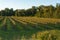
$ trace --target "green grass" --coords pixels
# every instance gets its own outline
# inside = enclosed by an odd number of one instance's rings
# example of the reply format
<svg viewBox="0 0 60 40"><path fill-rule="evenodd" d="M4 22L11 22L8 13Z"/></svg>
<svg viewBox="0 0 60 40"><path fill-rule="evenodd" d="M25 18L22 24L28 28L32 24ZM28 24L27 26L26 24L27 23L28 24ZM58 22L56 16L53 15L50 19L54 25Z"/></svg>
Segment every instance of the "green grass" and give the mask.
<svg viewBox="0 0 60 40"><path fill-rule="evenodd" d="M53 23L43 24L41 23L40 24L39 23L35 25L36 24L33 25L30 23L25 25L17 21L16 21L13 19L15 21L16 24L14 26L13 23L9 20L9 18L7 18L7 20L6 20L6 24L2 26L0 26L0 29L1 29L1 27L7 27L6 30L4 29L3 30L0 30L0 38L1 40L18 40L18 39L20 40L23 39L24 40L25 39L25 40L60 40L60 23L52 24ZM0 21L0 25L2 24L2 22L4 20ZM6 25L6 26L5 26Z"/></svg>
<svg viewBox="0 0 60 40"><path fill-rule="evenodd" d="M9 40L13 40L13 38L18 39L18 36L20 40L22 38L23 39L26 38L24 39L29 39L27 40L31 39L35 40L33 39L45 40L51 39L52 40L59 40L60 38L60 30L50 30L48 31L44 31L40 32L40 31L36 33L31 32L33 31L26 32L28 31L23 32L19 32L15 31L17 32L11 31L6 31L8 32L2 31L0 31L0 36L3 40L7 40L5 39ZM51 35L50 37L48 36ZM22 37L24 36L24 38L23 38ZM34 35L35 35L35 36L34 37ZM33 36L33 37L32 38L32 36Z"/></svg>

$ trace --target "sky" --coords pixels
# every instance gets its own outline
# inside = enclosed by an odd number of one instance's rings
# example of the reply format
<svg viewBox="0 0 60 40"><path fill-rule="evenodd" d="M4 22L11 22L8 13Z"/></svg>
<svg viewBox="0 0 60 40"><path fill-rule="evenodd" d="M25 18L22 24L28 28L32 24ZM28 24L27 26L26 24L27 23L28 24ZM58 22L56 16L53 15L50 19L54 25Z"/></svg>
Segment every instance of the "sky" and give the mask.
<svg viewBox="0 0 60 40"><path fill-rule="evenodd" d="M33 7L31 6L35 6L46 5L51 5L51 3L54 7L56 4L56 3L60 3L60 0L0 0L0 10L5 9L3 8L7 8L20 9L27 9Z"/></svg>

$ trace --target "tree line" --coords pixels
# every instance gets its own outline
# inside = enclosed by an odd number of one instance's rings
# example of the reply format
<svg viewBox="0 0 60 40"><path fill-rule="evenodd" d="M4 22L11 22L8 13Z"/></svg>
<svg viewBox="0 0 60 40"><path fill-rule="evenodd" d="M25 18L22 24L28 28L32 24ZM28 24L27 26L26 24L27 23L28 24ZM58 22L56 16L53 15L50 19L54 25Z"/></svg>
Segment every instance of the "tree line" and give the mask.
<svg viewBox="0 0 60 40"><path fill-rule="evenodd" d="M5 9L0 11L0 16L33 16L46 18L60 18L60 4L58 3L57 2L56 6L51 5L47 6L41 5L39 7L33 6L31 8L27 9L18 9L14 10L13 8L9 9L10 8L5 8Z"/></svg>

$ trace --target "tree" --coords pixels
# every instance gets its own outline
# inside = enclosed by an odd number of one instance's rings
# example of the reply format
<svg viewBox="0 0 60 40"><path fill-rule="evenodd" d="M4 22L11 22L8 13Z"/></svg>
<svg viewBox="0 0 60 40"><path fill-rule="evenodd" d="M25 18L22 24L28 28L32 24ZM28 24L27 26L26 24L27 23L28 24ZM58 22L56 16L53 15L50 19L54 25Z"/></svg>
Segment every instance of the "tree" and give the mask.
<svg viewBox="0 0 60 40"><path fill-rule="evenodd" d="M9 8L5 8L5 16L10 16L9 12Z"/></svg>
<svg viewBox="0 0 60 40"><path fill-rule="evenodd" d="M9 15L12 16L14 16L14 11L12 7L9 11Z"/></svg>
<svg viewBox="0 0 60 40"><path fill-rule="evenodd" d="M53 18L54 13L55 11L55 7L51 5L49 7L49 14L50 16L48 17Z"/></svg>
<svg viewBox="0 0 60 40"><path fill-rule="evenodd" d="M56 6L55 10L55 14L54 17L56 18L60 18L60 4L57 3Z"/></svg>

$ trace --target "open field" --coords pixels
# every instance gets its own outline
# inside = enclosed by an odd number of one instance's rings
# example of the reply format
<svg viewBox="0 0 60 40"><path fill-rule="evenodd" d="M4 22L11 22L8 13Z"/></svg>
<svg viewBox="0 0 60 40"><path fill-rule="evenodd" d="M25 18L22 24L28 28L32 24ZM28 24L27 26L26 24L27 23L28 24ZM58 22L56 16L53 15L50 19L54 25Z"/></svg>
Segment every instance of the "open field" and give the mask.
<svg viewBox="0 0 60 40"><path fill-rule="evenodd" d="M17 17L13 16L9 17L10 16L6 17L8 16L4 17L1 17L0 15L0 39L3 40L60 40L60 19L46 18L30 17Z"/></svg>

